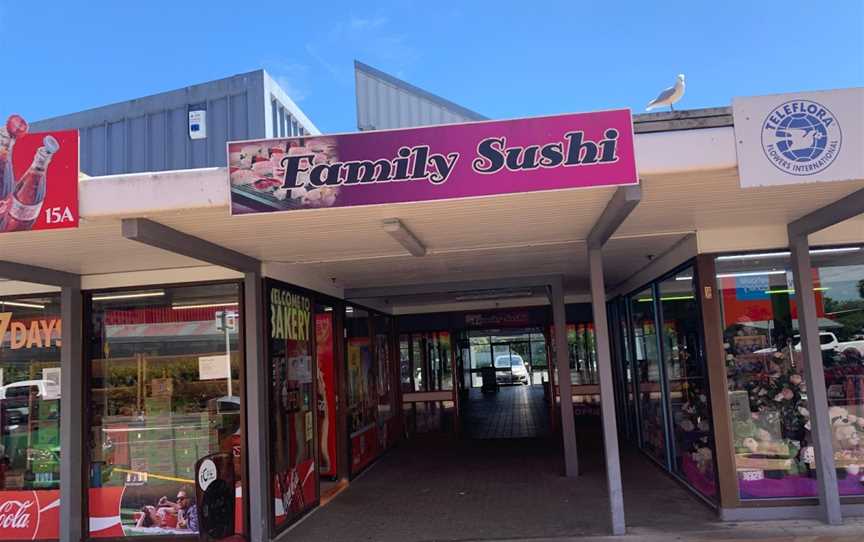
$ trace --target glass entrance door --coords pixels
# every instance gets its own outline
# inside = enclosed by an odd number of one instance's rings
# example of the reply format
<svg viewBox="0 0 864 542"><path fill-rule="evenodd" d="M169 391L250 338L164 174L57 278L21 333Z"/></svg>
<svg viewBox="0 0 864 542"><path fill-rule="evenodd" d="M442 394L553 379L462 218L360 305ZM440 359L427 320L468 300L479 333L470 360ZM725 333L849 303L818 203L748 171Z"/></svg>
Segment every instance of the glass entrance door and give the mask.
<svg viewBox="0 0 864 542"><path fill-rule="evenodd" d="M465 366L466 379L465 384L466 388L478 388L482 386L482 373L484 369L494 368L498 384L541 384L548 379L548 366L545 336L537 330L529 329L504 333L499 330L473 331L468 333L468 339L462 361Z"/></svg>
<svg viewBox="0 0 864 542"><path fill-rule="evenodd" d="M531 384L531 355L530 340L517 340L510 342L498 342L492 343L493 361L497 380L499 384L522 384L527 385Z"/></svg>

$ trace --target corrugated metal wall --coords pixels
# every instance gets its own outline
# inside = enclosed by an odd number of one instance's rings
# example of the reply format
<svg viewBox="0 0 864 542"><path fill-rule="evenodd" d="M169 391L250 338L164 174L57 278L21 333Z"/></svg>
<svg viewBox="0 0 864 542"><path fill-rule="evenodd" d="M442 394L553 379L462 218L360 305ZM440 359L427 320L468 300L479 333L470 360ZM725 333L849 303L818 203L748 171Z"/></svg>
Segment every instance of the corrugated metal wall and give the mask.
<svg viewBox="0 0 864 542"><path fill-rule="evenodd" d="M363 130L390 129L439 124L488 120L484 116L416 87L360 62L355 61L355 75L358 129Z"/></svg>
<svg viewBox="0 0 864 542"><path fill-rule="evenodd" d="M31 126L33 131L75 129L80 130L80 169L86 174L94 176L140 172L198 168L226 165L226 141L272 137L269 115L274 106L290 111L299 122L304 123L306 133L317 133L317 129L262 69L252 72L107 106L35 122ZM188 113L190 106L194 108L206 107L207 138L193 140L189 138Z"/></svg>

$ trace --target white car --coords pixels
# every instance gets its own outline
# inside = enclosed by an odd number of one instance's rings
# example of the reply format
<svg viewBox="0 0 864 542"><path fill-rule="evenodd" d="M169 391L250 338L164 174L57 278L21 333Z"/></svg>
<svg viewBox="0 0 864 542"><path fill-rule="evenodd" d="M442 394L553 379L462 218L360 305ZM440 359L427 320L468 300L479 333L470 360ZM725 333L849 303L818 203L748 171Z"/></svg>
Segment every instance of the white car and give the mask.
<svg viewBox="0 0 864 542"><path fill-rule="evenodd" d="M0 400L4 400L8 398L17 397L29 394L29 388L33 387L37 388L37 396L43 400L55 400L60 398L60 389L56 382L49 380L25 380L8 384L0 387Z"/></svg>
<svg viewBox="0 0 864 542"><path fill-rule="evenodd" d="M512 354L508 355L502 355L496 356L494 365L496 370L496 379L499 383L526 384L530 384L529 375L523 358L517 354ZM509 368L509 372L505 370Z"/></svg>
<svg viewBox="0 0 864 542"><path fill-rule="evenodd" d="M834 351L840 353L844 353L848 351L856 351L864 357L864 340L856 340L844 342L840 342L833 332L821 331L819 334L820 347L822 351ZM755 354L768 354L776 352L776 348L771 347L754 351ZM802 348L800 335L794 335L795 345L795 351L800 352Z"/></svg>

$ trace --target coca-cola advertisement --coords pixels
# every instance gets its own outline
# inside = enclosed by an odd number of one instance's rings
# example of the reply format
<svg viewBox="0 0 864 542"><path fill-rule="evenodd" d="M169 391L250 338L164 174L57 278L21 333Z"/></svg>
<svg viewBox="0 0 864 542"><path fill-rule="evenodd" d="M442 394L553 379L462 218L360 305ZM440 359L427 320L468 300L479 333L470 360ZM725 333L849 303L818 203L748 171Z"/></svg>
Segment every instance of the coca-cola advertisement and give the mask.
<svg viewBox="0 0 864 542"><path fill-rule="evenodd" d="M59 522L59 490L47 491L3 491L0 500L0 539L7 540L19 540L54 539L58 538Z"/></svg>
<svg viewBox="0 0 864 542"><path fill-rule="evenodd" d="M73 130L31 133L28 124L20 115L12 114L0 126L0 233L10 232L67 228L77 227L79 219L78 202L78 132Z"/></svg>

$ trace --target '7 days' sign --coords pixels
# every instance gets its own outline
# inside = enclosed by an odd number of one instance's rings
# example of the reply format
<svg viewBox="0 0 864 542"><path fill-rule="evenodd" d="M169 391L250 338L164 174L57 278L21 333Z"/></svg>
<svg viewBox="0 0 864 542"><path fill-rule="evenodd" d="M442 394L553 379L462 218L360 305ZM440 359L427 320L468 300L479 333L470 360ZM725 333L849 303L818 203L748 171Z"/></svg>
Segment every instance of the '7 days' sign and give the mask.
<svg viewBox="0 0 864 542"><path fill-rule="evenodd" d="M7 331L9 335L9 347L14 350L19 349L39 348L55 346L61 346L61 320L56 318L52 319L35 319L28 322L12 321L13 312L0 312L0 343L5 346Z"/></svg>

